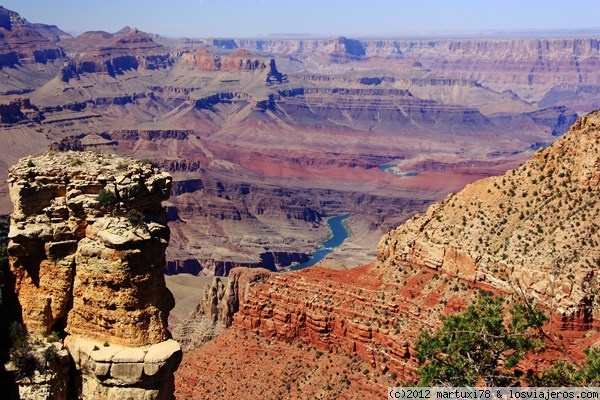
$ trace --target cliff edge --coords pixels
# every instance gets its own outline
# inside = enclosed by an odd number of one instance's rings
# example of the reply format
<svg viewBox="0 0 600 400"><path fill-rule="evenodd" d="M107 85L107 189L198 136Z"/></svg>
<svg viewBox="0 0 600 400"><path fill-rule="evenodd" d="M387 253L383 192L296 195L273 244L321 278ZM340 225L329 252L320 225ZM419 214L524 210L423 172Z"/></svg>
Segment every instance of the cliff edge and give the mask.
<svg viewBox="0 0 600 400"><path fill-rule="evenodd" d="M75 369L71 374L77 377L66 391L77 393L80 398L169 398L173 392L173 373L181 360L181 349L167 331L167 318L174 301L164 282L165 251L169 238L166 215L160 203L169 196L172 179L149 164L113 156L84 152L65 152L24 159L9 169L9 190L14 209L11 219L8 248L10 271L7 283L11 289L16 320L22 321L29 337L40 338L54 333L63 338ZM19 382L21 398L40 389L30 380ZM53 394L42 398L62 398ZM62 391L49 389L50 393Z"/></svg>

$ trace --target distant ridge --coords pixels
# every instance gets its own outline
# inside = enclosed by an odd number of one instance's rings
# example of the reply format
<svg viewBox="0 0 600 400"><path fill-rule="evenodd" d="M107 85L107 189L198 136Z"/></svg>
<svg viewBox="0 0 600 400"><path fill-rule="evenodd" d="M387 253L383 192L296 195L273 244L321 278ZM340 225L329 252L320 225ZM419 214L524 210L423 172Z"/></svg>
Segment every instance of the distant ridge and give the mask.
<svg viewBox="0 0 600 400"><path fill-rule="evenodd" d="M263 35L232 37L229 39L288 39L292 40L303 39L330 39L342 36L362 40L397 40L420 39L535 39L572 38L593 38L600 37L600 27L596 28L574 29L548 29L544 30L532 29L506 30L452 30L434 31L430 30L418 31L405 31L376 33L368 35L360 34L354 34L350 32L324 33L288 33L280 32ZM205 39L203 36L194 39Z"/></svg>

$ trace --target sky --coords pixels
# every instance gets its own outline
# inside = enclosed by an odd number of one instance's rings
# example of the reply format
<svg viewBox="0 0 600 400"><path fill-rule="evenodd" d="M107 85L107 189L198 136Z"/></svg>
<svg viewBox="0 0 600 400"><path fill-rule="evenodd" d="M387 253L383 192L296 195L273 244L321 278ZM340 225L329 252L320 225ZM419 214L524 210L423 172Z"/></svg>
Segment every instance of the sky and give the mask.
<svg viewBox="0 0 600 400"><path fill-rule="evenodd" d="M28 21L55 25L73 35L92 30L117 31L126 25L147 32L172 37L230 37L235 38L267 36L271 34L309 34L328 37L342 35L350 37L399 36L409 33L441 33L450 31L543 30L593 28L600 28L600 0L100 0L0 0L0 5L17 12Z"/></svg>

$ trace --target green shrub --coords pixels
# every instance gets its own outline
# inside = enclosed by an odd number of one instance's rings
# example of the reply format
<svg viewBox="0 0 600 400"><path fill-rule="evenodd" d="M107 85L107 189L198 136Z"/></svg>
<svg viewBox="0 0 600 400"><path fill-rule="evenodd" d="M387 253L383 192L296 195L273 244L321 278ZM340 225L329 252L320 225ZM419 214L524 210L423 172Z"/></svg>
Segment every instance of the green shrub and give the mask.
<svg viewBox="0 0 600 400"><path fill-rule="evenodd" d="M442 318L443 327L432 333L426 331L421 333L415 345L419 367L417 372L423 385L432 386L472 386L481 379L489 386L507 386L515 383L514 378L508 371L518 363L527 351L538 348L543 343L538 330L547 319L542 311L517 303L510 308L510 320L505 321L503 314L505 300L501 297L484 296L463 313Z"/></svg>
<svg viewBox="0 0 600 400"><path fill-rule="evenodd" d="M143 225L145 221L145 217L144 214L137 210L133 209L132 209L127 212L126 217L130 222L133 226L139 226Z"/></svg>
<svg viewBox="0 0 600 400"><path fill-rule="evenodd" d="M28 344L27 339L27 334L24 325L16 321L15 321L10 324L9 331L9 335L12 343L12 347L15 348L25 347Z"/></svg>
<svg viewBox="0 0 600 400"><path fill-rule="evenodd" d="M36 370L40 370L41 369L39 361L34 350L29 342L25 328L21 323L14 321L9 328L9 334L12 341L12 346L9 352L10 359L14 364L17 369L16 374L16 378L28 378L33 376Z"/></svg>
<svg viewBox="0 0 600 400"><path fill-rule="evenodd" d="M44 349L43 354L46 364L50 364L54 363L58 361L60 357L57 348L53 345L51 345Z"/></svg>
<svg viewBox="0 0 600 400"><path fill-rule="evenodd" d="M60 339L59 335L56 331L52 331L47 337L48 342L52 343L60 341Z"/></svg>
<svg viewBox="0 0 600 400"><path fill-rule="evenodd" d="M16 374L17 378L28 378L33 376L36 370L40 370L41 367L35 353L29 344L25 345L26 346L11 349L10 354L10 359L14 364L17 369Z"/></svg>
<svg viewBox="0 0 600 400"><path fill-rule="evenodd" d="M96 197L96 199L102 208L109 209L113 208L117 203L117 198L113 192L109 190L106 189L102 189Z"/></svg>
<svg viewBox="0 0 600 400"><path fill-rule="evenodd" d="M557 361L552 368L550 368L537 375L532 374L527 377L528 384L535 386L558 387L567 386L596 387L600 385L600 348L589 348L585 350L586 362L583 367L577 368L573 365L563 360Z"/></svg>

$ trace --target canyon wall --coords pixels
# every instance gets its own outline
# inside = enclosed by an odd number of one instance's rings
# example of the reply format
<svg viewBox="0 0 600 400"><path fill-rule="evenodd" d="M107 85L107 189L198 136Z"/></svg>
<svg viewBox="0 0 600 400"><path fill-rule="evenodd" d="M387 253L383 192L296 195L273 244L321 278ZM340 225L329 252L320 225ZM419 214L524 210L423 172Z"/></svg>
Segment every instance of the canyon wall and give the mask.
<svg viewBox="0 0 600 400"><path fill-rule="evenodd" d="M211 53L205 49L200 49L190 53L185 53L180 57L183 64L189 67L203 71L246 71L263 70L267 68L264 61L255 57L248 50L241 50L235 51L229 56L222 57Z"/></svg>
<svg viewBox="0 0 600 400"><path fill-rule="evenodd" d="M547 107L567 103L590 111L593 104L583 99L583 92L590 94L595 91L600 83L596 71L599 65L600 41L595 38L553 39L458 39L405 40L401 39L377 40L356 40L345 38L337 38L329 40L302 39L234 40L235 48L242 48L268 55L298 58L310 64L312 68L325 71L336 70L335 64L350 64L354 67L358 66L360 61L376 58L387 60L390 72L398 68L413 70L420 68L426 69L441 77L457 78L480 83L497 91L511 91L526 101L541 102ZM213 44L222 47L225 42ZM405 62L406 66L400 67L400 62ZM380 62L378 68L384 63Z"/></svg>
<svg viewBox="0 0 600 400"><path fill-rule="evenodd" d="M389 370L395 371L409 382L415 379L414 342L419 332L440 326L440 316L459 312L482 295L499 294L523 301L523 296L543 306L552 318L544 330L556 341L546 349L551 353L558 348L583 359L582 346L589 346L598 324L598 282L597 269L600 258L597 235L600 206L597 200L600 187L600 158L597 150L600 137L600 111L579 119L566 135L548 148L540 150L525 164L501 176L483 179L429 207L426 213L415 217L382 237L379 244L377 260L371 264L345 271L336 271L315 267L295 273L275 276L252 289L234 319L234 325L250 331L258 330L270 338L306 343L319 349L357 354L385 374Z"/></svg>
<svg viewBox="0 0 600 400"><path fill-rule="evenodd" d="M598 83L597 76L590 76L598 62L597 56L600 49L600 40L593 38L557 39L450 39L412 40L400 39L378 40L355 40L341 37L329 40L319 39L277 39L261 40L243 39L235 40L236 47L273 55L287 55L306 59L320 52L335 55L330 61L347 62L362 58L379 57L390 59L397 58L412 58L437 72L445 71L447 76L458 76L470 79L508 83L506 79L517 80L512 83L541 83L544 76L551 76L553 84L563 80L576 81L587 81ZM509 71L519 72L518 76L509 79L509 74L498 74L497 66L500 62ZM568 71L568 76L556 73L561 70ZM523 63L533 68L523 68ZM221 43L213 43L218 47L222 47ZM508 53L512 57L502 57ZM496 78L491 76L494 70Z"/></svg>
<svg viewBox="0 0 600 400"><path fill-rule="evenodd" d="M562 317L565 323L587 324L594 320L596 311L598 283L596 271L600 257L597 237L600 206L597 200L600 187L600 158L598 152L598 143L600 136L600 112L595 112L579 119L567 134L548 148L538 151L530 161L502 176L489 178L469 185L458 194L449 196L442 202L430 207L425 214L414 218L382 238L379 245L379 258L382 262L405 261L455 275L472 282L482 281L506 290L516 287L524 287L528 293L546 304L551 304Z"/></svg>
<svg viewBox="0 0 600 400"><path fill-rule="evenodd" d="M10 267L8 283L17 320L21 320L29 336L35 338L47 336L53 332L64 338L64 344L74 362L72 389L80 398L97 398L168 399L173 391L173 373L182 357L180 348L167 331L167 318L174 301L164 282L165 252L169 238L166 215L160 203L168 198L171 186L171 177L146 164L118 157L84 152L65 152L24 159L10 169L8 183L14 210L11 219L8 250Z"/></svg>
<svg viewBox="0 0 600 400"><path fill-rule="evenodd" d="M44 64L56 61L64 60L66 56L62 49L50 40L39 33L34 26L21 17L17 13L0 6L0 35L2 39L0 42L0 68L7 67L11 68L21 64Z"/></svg>

